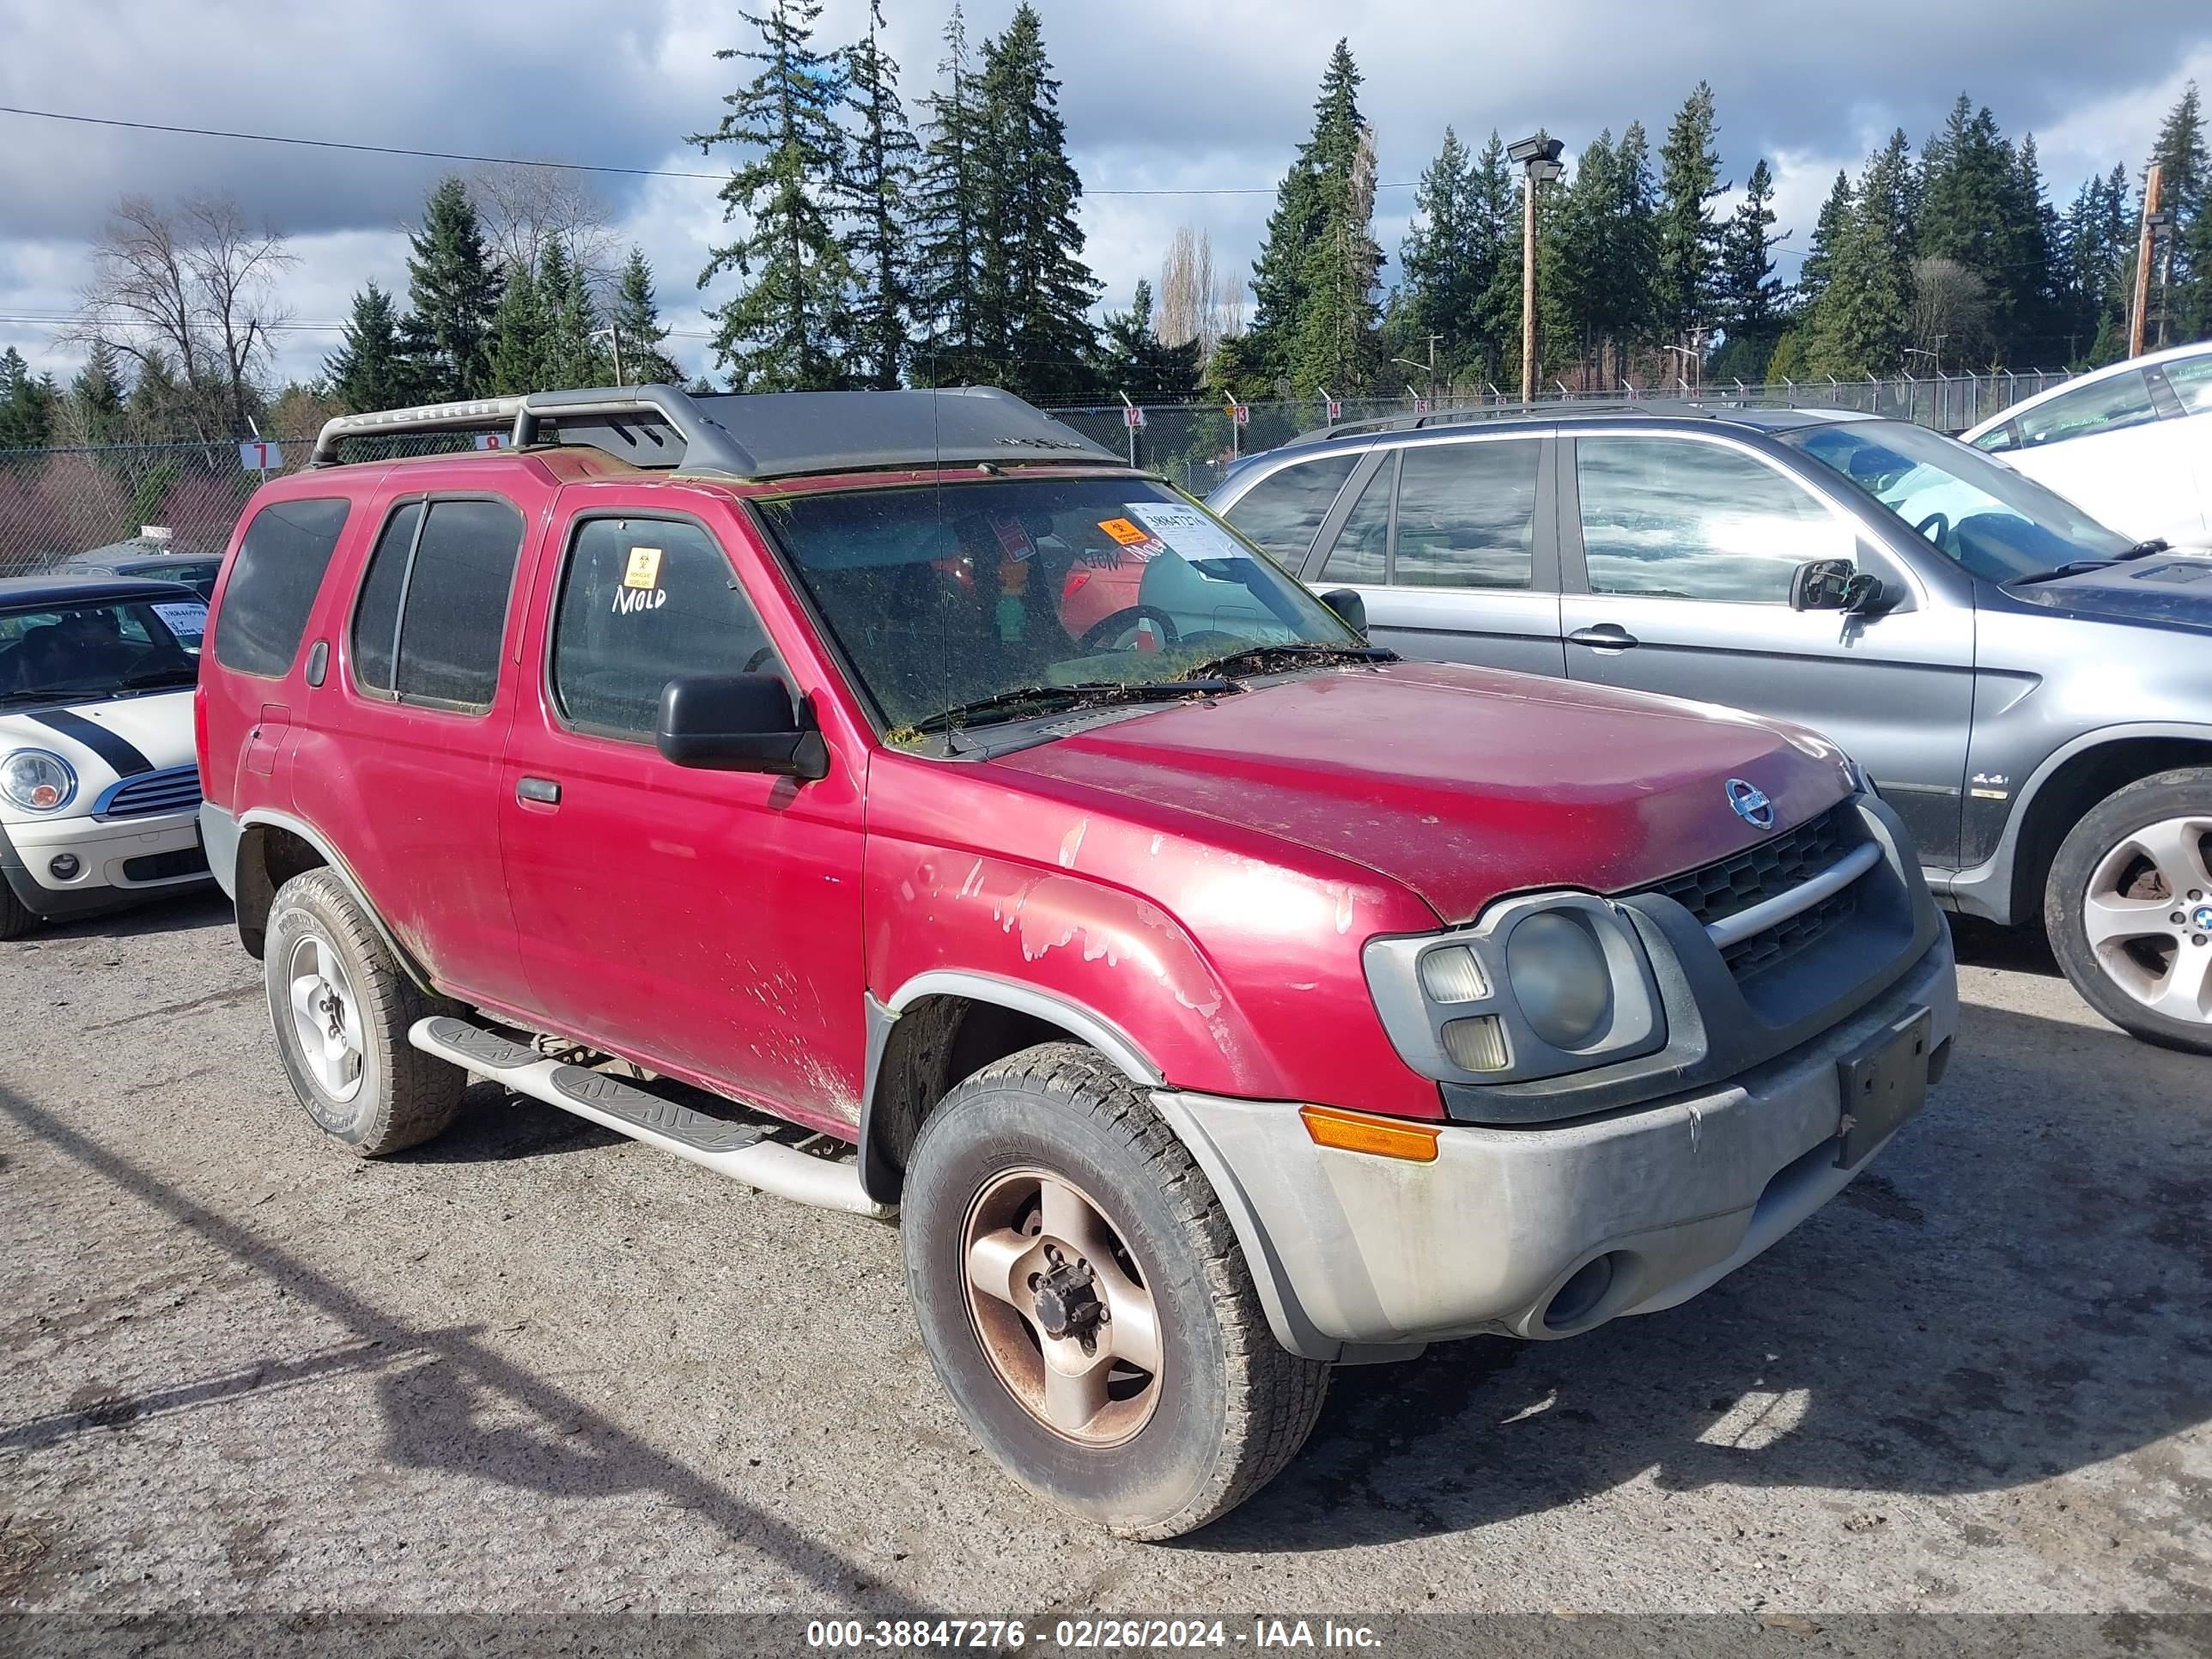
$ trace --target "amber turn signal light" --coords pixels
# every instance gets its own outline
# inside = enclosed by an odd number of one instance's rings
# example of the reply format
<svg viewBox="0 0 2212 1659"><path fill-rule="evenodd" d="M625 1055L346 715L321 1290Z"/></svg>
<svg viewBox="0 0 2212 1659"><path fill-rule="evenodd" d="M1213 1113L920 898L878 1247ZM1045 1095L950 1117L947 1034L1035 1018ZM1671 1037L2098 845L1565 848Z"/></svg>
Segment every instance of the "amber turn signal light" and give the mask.
<svg viewBox="0 0 2212 1659"><path fill-rule="evenodd" d="M1299 1113L1311 1139L1319 1146L1414 1162L1433 1162L1437 1155L1439 1129L1317 1105L1302 1105Z"/></svg>

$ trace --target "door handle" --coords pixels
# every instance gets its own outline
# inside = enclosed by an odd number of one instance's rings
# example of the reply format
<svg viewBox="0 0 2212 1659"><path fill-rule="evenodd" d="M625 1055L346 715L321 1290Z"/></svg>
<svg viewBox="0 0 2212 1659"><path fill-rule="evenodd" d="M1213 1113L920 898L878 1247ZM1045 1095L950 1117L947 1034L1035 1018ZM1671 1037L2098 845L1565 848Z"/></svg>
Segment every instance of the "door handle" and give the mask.
<svg viewBox="0 0 2212 1659"><path fill-rule="evenodd" d="M559 804L562 798L562 785L552 780L525 775L518 780L515 792L518 801L552 805Z"/></svg>
<svg viewBox="0 0 2212 1659"><path fill-rule="evenodd" d="M1581 629L1570 633L1565 637L1569 642L1601 650L1618 651L1634 647L1639 643L1638 639L1620 625L1607 623Z"/></svg>

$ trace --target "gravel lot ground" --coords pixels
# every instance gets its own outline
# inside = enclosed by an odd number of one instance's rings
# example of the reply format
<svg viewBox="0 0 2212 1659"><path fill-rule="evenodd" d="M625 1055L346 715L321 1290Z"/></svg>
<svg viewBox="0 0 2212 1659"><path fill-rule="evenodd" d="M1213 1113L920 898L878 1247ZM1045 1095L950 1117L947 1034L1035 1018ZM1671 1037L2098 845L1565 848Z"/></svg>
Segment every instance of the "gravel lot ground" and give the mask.
<svg viewBox="0 0 2212 1659"><path fill-rule="evenodd" d="M1559 1345L1452 1344L1408 1366L1346 1371L1303 1459L1256 1500L1206 1533L1172 1547L1124 1545L1046 1514L977 1453L938 1389L906 1315L894 1231L757 1196L538 1105L480 1086L455 1131L416 1155L368 1164L325 1144L287 1093L266 1033L258 975L213 896L0 946L0 1605L21 1610L805 1610L900 1613L1500 1609L2204 1612L2212 1599L2212 1062L2146 1048L2101 1024L2033 951L2003 934L1961 929L1966 1017L1950 1082L1868 1176L1780 1248L1688 1306Z"/></svg>

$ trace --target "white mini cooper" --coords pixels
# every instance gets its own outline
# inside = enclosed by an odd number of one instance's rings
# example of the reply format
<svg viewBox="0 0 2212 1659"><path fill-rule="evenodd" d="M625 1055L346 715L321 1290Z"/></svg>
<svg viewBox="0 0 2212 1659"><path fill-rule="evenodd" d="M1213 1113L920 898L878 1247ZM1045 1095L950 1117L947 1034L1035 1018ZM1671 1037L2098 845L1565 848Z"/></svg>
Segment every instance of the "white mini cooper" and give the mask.
<svg viewBox="0 0 2212 1659"><path fill-rule="evenodd" d="M197 592L176 584L132 578L50 575L0 579L0 940L18 937L45 919L66 919L115 908L209 878L196 821L201 794L194 749L192 695L207 606Z"/></svg>

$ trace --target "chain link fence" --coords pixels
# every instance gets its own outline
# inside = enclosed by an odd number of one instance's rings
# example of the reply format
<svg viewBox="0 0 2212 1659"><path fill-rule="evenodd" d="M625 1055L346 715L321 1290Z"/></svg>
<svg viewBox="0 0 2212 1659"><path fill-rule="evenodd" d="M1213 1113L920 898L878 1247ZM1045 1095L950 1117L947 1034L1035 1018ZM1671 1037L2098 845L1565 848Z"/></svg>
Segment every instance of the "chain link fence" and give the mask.
<svg viewBox="0 0 2212 1659"><path fill-rule="evenodd" d="M43 569L81 554L111 549L112 557L148 550L207 555L222 551L241 509L262 479L305 465L313 441L307 434L255 446L231 442L0 450L0 575ZM1221 405L1139 405L1140 425L1119 404L1054 409L1055 419L1203 496L1238 459L1330 425L1401 418L1423 411L1412 396L1341 399L1334 411L1320 398L1243 404L1241 422ZM1958 432L2068 377L2057 372L2031 371L1915 380L1709 385L1699 394L1704 404L1848 408ZM1624 391L1615 394L1556 394L1537 400L1544 412L1678 401L1680 392ZM466 447L470 439L444 436L379 441L383 453L418 453ZM1437 408L1487 407L1508 411L1522 406L1494 387L1472 397L1437 400ZM357 443L348 450L349 459L368 459L372 452ZM167 536L140 542L142 529L165 529Z"/></svg>

